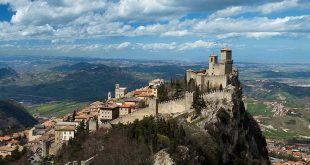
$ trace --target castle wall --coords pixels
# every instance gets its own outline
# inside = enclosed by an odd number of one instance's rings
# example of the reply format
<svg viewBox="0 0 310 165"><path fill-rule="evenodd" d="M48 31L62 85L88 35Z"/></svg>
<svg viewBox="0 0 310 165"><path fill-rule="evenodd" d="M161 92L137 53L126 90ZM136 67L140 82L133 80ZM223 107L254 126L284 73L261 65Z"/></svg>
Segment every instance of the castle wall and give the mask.
<svg viewBox="0 0 310 165"><path fill-rule="evenodd" d="M223 66L220 64L209 64L210 66L208 71L208 75L211 76L223 75Z"/></svg>
<svg viewBox="0 0 310 165"><path fill-rule="evenodd" d="M165 102L159 103L158 108L158 113L162 114L184 112L186 110L185 103L185 99L183 98L181 99L172 100Z"/></svg>
<svg viewBox="0 0 310 165"><path fill-rule="evenodd" d="M192 105L193 99L193 93L186 92L185 97L183 98L172 100L165 102L159 103L158 106L158 113L163 114L181 113L190 110ZM122 117L120 117L112 121L111 120L111 124L118 124L119 122L124 124L131 123L136 119L141 120L145 117L150 116L155 116L156 114L156 103L153 99L150 103L149 107L143 108ZM202 95L205 101L212 100L221 100L225 98L228 100L232 100L232 91L214 91Z"/></svg>
<svg viewBox="0 0 310 165"><path fill-rule="evenodd" d="M197 74L192 71L187 71L186 74L187 83L191 80L189 79L193 79L196 80Z"/></svg>
<svg viewBox="0 0 310 165"><path fill-rule="evenodd" d="M228 79L227 75L223 75L219 76L205 76L204 79L204 84L202 84L206 87L208 84L209 81L209 86L211 89L214 88L219 88L220 84L222 84L222 87L225 88L228 84Z"/></svg>
<svg viewBox="0 0 310 165"><path fill-rule="evenodd" d="M203 94L203 98L205 101L210 100L221 100L225 99L228 100L232 100L232 91L222 91L216 90L218 91L213 91L209 93Z"/></svg>
<svg viewBox="0 0 310 165"><path fill-rule="evenodd" d="M156 114L156 107L154 106L150 106L142 109L140 109L127 115L123 116L111 121L111 124L115 124L122 123L124 124L131 123L135 120L137 120L135 119L141 120L145 117L150 116L155 116Z"/></svg>

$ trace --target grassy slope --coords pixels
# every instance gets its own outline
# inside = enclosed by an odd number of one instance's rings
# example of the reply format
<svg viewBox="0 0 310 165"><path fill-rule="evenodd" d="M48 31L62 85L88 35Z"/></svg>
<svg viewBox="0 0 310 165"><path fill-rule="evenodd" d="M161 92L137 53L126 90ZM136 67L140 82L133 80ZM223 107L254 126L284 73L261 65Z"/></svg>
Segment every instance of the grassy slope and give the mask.
<svg viewBox="0 0 310 165"><path fill-rule="evenodd" d="M259 102L247 101L247 107L248 105L247 109L249 113L250 112L252 115L256 116L254 115L262 115L268 117L272 116L273 115L273 111L272 113L271 109L261 102Z"/></svg>
<svg viewBox="0 0 310 165"><path fill-rule="evenodd" d="M71 113L75 110L76 110L80 109L84 107L89 103L85 102L54 102L50 103L42 104L41 105L34 107L29 108L28 110L31 114L38 113L43 116L52 116L61 117L65 115L66 114Z"/></svg>

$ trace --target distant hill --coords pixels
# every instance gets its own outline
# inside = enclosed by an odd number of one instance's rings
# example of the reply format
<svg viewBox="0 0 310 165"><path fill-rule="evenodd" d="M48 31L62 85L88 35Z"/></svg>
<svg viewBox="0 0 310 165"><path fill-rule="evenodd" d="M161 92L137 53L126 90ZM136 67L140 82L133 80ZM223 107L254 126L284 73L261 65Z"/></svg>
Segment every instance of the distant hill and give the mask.
<svg viewBox="0 0 310 165"><path fill-rule="evenodd" d="M41 74L32 74L31 80L41 83L33 84L19 85L18 82L14 84L8 83L4 86L0 87L0 98L13 98L14 100L18 100L26 102L28 101L40 103L41 102L60 100L79 101L85 101L102 100L107 97L109 91L113 92L115 87L115 83L118 83L122 86L126 86L130 90L138 88L147 84L147 80L140 76L139 77L130 71L117 67L113 67L102 64L96 64L84 62L81 62L70 65L64 65L52 68L51 68L49 72L45 72Z"/></svg>
<svg viewBox="0 0 310 165"><path fill-rule="evenodd" d="M35 119L28 113L26 111L21 105L14 101L10 100L0 100L0 130L1 130L5 131L2 133L9 133L14 132L18 130L23 128L30 127L38 123L36 119Z"/></svg>
<svg viewBox="0 0 310 165"><path fill-rule="evenodd" d="M81 62L71 65L64 65L52 68L51 70L61 72L75 72L79 71L96 72L111 72L120 71L121 69L117 67L111 67L101 64L92 64L85 62Z"/></svg>
<svg viewBox="0 0 310 165"><path fill-rule="evenodd" d="M11 78L16 78L18 77L18 73L13 69L9 67L4 67L6 68L0 68L0 80Z"/></svg>

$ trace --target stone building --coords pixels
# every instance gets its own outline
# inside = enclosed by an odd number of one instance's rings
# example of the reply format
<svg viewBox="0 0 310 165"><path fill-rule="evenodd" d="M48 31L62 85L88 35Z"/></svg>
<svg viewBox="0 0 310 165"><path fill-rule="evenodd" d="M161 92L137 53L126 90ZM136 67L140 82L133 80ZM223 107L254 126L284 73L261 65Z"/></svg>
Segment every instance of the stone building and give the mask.
<svg viewBox="0 0 310 165"><path fill-rule="evenodd" d="M199 71L187 70L186 73L186 77L187 83L189 83L191 79L195 80L196 84L202 88L206 87L213 88L219 88L221 85L224 89L230 82L229 81L229 76L233 75L237 75L238 73L237 69L233 68L232 52L231 49L226 48L222 48L224 49L221 49L221 59L219 62L218 57L216 54L211 54L209 58L209 65L208 69L204 69Z"/></svg>
<svg viewBox="0 0 310 165"><path fill-rule="evenodd" d="M89 109L92 111L99 111L100 109L104 104L104 103L100 101L96 101L92 103L91 102Z"/></svg>
<svg viewBox="0 0 310 165"><path fill-rule="evenodd" d="M102 109L100 109L98 118L99 122L104 123L106 123L110 121L119 117L119 105L115 104L107 104L104 106L100 108Z"/></svg>
<svg viewBox="0 0 310 165"><path fill-rule="evenodd" d="M119 108L119 116L123 116L128 114L132 112L133 110L133 105L127 104L122 104Z"/></svg>
<svg viewBox="0 0 310 165"><path fill-rule="evenodd" d="M123 87L119 87L121 86L119 84L115 84L115 98L122 98L126 95L127 91L127 88Z"/></svg>
<svg viewBox="0 0 310 165"><path fill-rule="evenodd" d="M88 121L88 126L89 132L93 132L97 130L98 128L97 122L98 123L96 119L92 118Z"/></svg>
<svg viewBox="0 0 310 165"><path fill-rule="evenodd" d="M6 158L4 157L8 156L11 156L14 150L18 149L18 146L14 145L9 145L5 146L1 146L0 149L0 157Z"/></svg>
<svg viewBox="0 0 310 165"><path fill-rule="evenodd" d="M139 108L143 108L146 107L144 99L142 99L135 97L129 97L131 98L126 98L123 100L123 104L131 105L132 106L137 109Z"/></svg>
<svg viewBox="0 0 310 165"><path fill-rule="evenodd" d="M60 144L69 141L69 140L74 138L76 128L78 124L77 122L58 122L55 126L54 131L55 129L55 143L58 144Z"/></svg>

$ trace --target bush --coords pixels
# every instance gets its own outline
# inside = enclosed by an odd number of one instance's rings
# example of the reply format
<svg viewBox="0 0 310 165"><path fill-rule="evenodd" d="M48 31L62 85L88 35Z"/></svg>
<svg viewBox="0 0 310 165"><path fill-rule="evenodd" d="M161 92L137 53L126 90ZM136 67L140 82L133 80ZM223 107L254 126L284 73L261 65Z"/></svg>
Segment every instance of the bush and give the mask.
<svg viewBox="0 0 310 165"><path fill-rule="evenodd" d="M226 123L227 125L230 119L230 117L229 113L227 113L225 109L221 107L218 111L216 115L218 117L222 123L226 125Z"/></svg>

